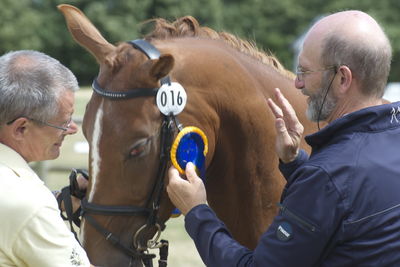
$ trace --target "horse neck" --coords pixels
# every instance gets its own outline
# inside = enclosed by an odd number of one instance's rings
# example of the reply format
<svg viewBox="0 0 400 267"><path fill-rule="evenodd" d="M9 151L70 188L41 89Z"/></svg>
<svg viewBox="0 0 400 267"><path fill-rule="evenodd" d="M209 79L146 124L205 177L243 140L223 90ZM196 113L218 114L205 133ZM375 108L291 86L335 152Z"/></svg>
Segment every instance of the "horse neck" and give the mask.
<svg viewBox="0 0 400 267"><path fill-rule="evenodd" d="M171 74L172 78L179 81L188 91L188 105L183 116L189 121L193 121L203 128L211 141L211 153L213 153L213 144L217 152L230 156L230 162L241 162L242 167L254 167L262 158L273 146L270 138L274 138L274 131L271 127L273 123L271 114L266 104L265 99L272 96L273 88L282 86L286 87L292 84L290 80L277 72L271 67L265 65L219 42L204 40L190 41L184 39L173 41L166 50L175 56L176 62L174 70ZM261 158L250 161L243 161L243 155L247 155L251 158L256 152ZM259 145L261 139L263 143ZM242 153L237 153L238 149Z"/></svg>
<svg viewBox="0 0 400 267"><path fill-rule="evenodd" d="M305 135L310 134L316 131L316 126L306 118L305 113L307 105L305 96L295 87L293 78L288 77L271 65L267 65L233 49L220 42L206 40L202 41L186 39L172 44L169 49L176 59L176 65L172 75L189 89L195 92L188 96L195 98L191 105L192 119L200 118L199 126L208 127L208 133L214 136L216 149L231 157L237 157L232 160L247 164L252 167L264 159L257 159L253 162L244 163L242 159L244 154L234 153L239 150L251 155L261 147L266 148L264 153L260 152L260 158L264 156L270 157L265 153L276 153L271 149L274 144L275 134L273 117L266 103L267 98L274 98L274 89L279 88L293 106L301 122L305 128ZM303 139L301 146L309 152L309 148ZM197 116L200 111L206 116ZM261 140L265 143L257 144ZM266 165L262 164L266 172Z"/></svg>
<svg viewBox="0 0 400 267"><path fill-rule="evenodd" d="M289 100L294 101L299 91L293 88L293 80L286 78L272 67L264 64L225 45L221 42L214 41L185 39L187 40L175 40L159 44L160 51L174 55L175 65L170 75L173 81L179 81L188 93L188 102L186 108L178 117L185 126L192 125L200 127L206 134L209 140L209 152L207 156L206 186L207 190L208 202L227 225L237 240L251 248L255 246L260 235L271 221L276 211L274 203L278 202L284 182L278 169L278 159L275 152L275 137L274 118L266 103L266 98L273 97L274 88L278 87L289 92ZM304 108L299 104L298 109ZM247 227L251 224L251 230Z"/></svg>

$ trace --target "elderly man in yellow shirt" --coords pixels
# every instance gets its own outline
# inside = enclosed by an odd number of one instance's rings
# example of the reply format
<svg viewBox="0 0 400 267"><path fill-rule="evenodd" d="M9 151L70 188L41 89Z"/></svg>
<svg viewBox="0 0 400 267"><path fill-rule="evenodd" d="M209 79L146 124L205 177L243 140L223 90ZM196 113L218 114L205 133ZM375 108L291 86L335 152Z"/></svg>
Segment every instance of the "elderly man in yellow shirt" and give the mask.
<svg viewBox="0 0 400 267"><path fill-rule="evenodd" d="M24 50L20 51L10 52L0 57L0 219L0 266L38 266L42 267L51 266L91 266L85 252L61 219L57 202L53 195L29 166L28 162L54 159L59 156L60 148L65 137L77 133L77 126L72 120L72 114L74 110L74 93L78 88L77 80L70 70L54 59L40 52Z"/></svg>

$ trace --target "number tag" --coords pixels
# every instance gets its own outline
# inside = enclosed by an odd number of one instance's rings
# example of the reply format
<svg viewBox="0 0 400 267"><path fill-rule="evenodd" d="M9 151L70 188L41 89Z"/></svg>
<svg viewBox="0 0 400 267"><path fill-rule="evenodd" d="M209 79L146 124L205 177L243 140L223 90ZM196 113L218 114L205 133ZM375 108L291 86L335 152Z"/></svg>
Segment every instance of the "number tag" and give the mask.
<svg viewBox="0 0 400 267"><path fill-rule="evenodd" d="M186 104L187 100L187 95L184 88L178 83L172 81L171 85L167 84L163 84L159 89L157 93L156 100L157 105L159 109L164 115L168 115L171 113L175 115L179 114L184 108Z"/></svg>

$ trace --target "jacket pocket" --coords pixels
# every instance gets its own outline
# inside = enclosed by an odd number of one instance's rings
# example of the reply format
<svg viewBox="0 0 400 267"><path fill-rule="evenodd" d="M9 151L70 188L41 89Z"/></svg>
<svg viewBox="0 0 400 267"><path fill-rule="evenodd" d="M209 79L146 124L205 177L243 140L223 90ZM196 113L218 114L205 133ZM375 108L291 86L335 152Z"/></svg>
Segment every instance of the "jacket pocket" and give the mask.
<svg viewBox="0 0 400 267"><path fill-rule="evenodd" d="M304 219L294 213L280 203L278 203L278 206L282 215L288 218L299 226L304 229L312 232L316 232L317 228L316 226L308 222Z"/></svg>

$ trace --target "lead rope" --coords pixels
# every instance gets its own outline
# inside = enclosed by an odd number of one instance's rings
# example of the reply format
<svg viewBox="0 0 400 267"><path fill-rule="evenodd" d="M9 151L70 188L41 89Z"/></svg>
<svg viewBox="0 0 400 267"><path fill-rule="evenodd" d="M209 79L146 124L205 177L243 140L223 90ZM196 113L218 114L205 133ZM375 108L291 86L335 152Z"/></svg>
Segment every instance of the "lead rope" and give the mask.
<svg viewBox="0 0 400 267"><path fill-rule="evenodd" d="M159 249L159 255L158 266L161 267L167 267L168 253L169 244L167 240L160 240ZM153 267L153 265L152 258L145 258L147 259L143 259L142 261L145 267Z"/></svg>
<svg viewBox="0 0 400 267"><path fill-rule="evenodd" d="M161 246L159 249L159 253L160 257L158 263L159 263L159 267L167 267L168 250L169 244L167 240L160 240Z"/></svg>
<svg viewBox="0 0 400 267"><path fill-rule="evenodd" d="M73 222L77 227L80 227L81 219L80 221L81 211L81 207L79 207L74 213L73 210L72 200L71 195L81 200L84 198L86 191L80 190L77 180L77 175L80 174L88 181L89 177L87 171L83 169L72 169L72 170L69 176L69 186L65 186L61 191L59 195L56 197L61 216L63 220L68 221L70 226L70 230L73 234L75 238L80 245L80 241L76 232L73 226ZM66 214L64 217L62 210L61 205L62 201L64 205L64 210Z"/></svg>

